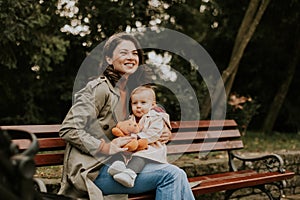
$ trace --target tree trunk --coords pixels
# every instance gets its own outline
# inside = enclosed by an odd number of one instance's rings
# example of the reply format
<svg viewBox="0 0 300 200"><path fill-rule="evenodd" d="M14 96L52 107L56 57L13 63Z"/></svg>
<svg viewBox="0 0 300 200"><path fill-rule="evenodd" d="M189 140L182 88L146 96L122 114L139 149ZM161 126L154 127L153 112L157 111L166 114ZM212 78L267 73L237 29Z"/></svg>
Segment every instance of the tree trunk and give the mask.
<svg viewBox="0 0 300 200"><path fill-rule="evenodd" d="M218 82L223 82L223 84L216 84L219 86L224 84L226 93L226 96L228 96L231 90L238 68L241 59L247 46L255 31L260 21L262 16L270 1L271 0L251 0L249 4L248 8L243 19L237 35L232 53L229 64L226 70L224 70L222 74L222 79ZM202 118L207 118L210 112L212 103L213 104L221 105L225 102L211 102L211 99L209 95L207 95L201 107L201 114ZM223 99L219 97L222 95L221 90L215 88L212 94L215 100Z"/></svg>
<svg viewBox="0 0 300 200"><path fill-rule="evenodd" d="M296 35L297 37L295 40L294 51L291 58L290 62L288 66L286 78L285 79L279 88L269 109L267 116L264 121L264 123L262 129L263 132L268 134L272 131L277 118L280 110L283 104L285 99L288 92L288 90L293 79L295 71L299 61L300 53L300 45L299 28L299 24L296 31Z"/></svg>

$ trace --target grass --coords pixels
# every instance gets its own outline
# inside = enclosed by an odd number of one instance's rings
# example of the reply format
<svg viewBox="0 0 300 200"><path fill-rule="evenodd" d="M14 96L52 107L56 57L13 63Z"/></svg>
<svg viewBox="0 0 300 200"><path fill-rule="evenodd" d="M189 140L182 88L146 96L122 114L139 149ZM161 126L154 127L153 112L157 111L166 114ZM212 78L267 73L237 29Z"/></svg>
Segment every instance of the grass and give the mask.
<svg viewBox="0 0 300 200"><path fill-rule="evenodd" d="M35 178L36 177L51 179L60 179L62 172L62 166L50 166L46 167L40 167L36 168Z"/></svg>
<svg viewBox="0 0 300 200"><path fill-rule="evenodd" d="M275 132L269 135L263 134L259 132L248 131L244 137L243 135L243 140L245 147L242 151L249 152L266 152L287 151L291 151L300 150L300 133L281 133Z"/></svg>

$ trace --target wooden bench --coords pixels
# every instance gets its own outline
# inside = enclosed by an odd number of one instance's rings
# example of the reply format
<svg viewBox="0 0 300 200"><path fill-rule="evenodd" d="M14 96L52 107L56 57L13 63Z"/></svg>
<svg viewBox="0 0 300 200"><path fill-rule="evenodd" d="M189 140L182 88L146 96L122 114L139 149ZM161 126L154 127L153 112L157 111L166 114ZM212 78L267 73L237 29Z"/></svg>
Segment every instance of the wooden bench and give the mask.
<svg viewBox="0 0 300 200"><path fill-rule="evenodd" d="M223 151L227 152L228 160L228 172L215 172L212 174L205 174L195 177L189 177L190 183L201 181L201 184L192 188L194 195L198 195L217 192L221 191L225 191L225 199L229 199L234 192L242 188L254 188L258 189L267 195L271 199L279 199L283 194L283 189L285 186L285 180L294 177L294 172L284 170L284 164L282 158L278 155L274 154L262 156L257 158L243 158L233 152L244 147L240 132L234 120L202 120L200 121L175 121L171 122L172 128L172 140L167 144L168 156L195 153L206 153L219 151ZM20 125L16 126L0 126L0 129L7 130L17 130L30 132L35 134L38 140L40 151L35 156L35 162L37 167L59 165L63 165L63 151L65 147L65 142L59 137L58 132L61 125ZM20 150L26 150L30 144L30 140L14 138L13 142L19 145ZM136 195L129 195L131 200L146 199L154 199L154 191L149 193ZM269 192L267 185L272 185L277 188L274 194L274 188Z"/></svg>

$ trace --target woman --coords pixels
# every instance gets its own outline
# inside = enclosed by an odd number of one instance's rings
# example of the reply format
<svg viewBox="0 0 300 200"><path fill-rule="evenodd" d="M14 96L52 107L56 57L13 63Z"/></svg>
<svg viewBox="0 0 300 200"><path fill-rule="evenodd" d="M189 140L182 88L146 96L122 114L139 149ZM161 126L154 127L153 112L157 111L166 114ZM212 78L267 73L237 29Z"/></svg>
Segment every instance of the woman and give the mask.
<svg viewBox="0 0 300 200"><path fill-rule="evenodd" d="M108 197L116 199L127 197L121 194L140 193L153 190L156 190L156 199L166 200L183 199L194 199L193 195L189 186L185 172L176 166L169 164L152 163L145 166L145 167L136 180L135 186L131 188L125 187L115 181L107 171L112 155L126 151L122 146L132 139L128 137L113 138L111 131L118 121L124 120L127 115L127 106L126 99L128 87L133 88L146 77L142 67L138 65L143 63L143 53L137 41L132 35L123 33L118 33L109 38L104 47L102 68L105 69L102 76L90 82L81 90L75 94L75 100L73 105L66 116L62 124L60 135L67 143L67 147L65 152L63 176L61 186L59 193L72 197L94 199L100 200ZM169 135L169 131L165 131L161 138L165 143Z"/></svg>

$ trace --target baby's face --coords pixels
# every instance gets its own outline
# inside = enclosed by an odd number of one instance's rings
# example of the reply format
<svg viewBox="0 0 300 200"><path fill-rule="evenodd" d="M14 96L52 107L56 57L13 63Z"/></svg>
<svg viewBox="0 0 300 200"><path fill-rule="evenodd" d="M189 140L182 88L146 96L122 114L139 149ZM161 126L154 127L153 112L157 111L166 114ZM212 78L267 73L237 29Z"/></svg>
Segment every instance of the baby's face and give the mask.
<svg viewBox="0 0 300 200"><path fill-rule="evenodd" d="M155 105L155 100L152 92L147 90L142 90L144 91L139 91L132 95L131 98L131 103L132 111L135 116L139 118L143 116L144 114L148 113L151 108Z"/></svg>

